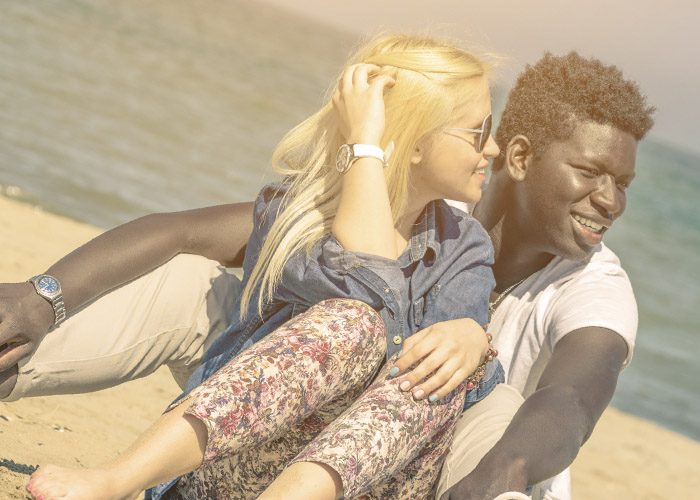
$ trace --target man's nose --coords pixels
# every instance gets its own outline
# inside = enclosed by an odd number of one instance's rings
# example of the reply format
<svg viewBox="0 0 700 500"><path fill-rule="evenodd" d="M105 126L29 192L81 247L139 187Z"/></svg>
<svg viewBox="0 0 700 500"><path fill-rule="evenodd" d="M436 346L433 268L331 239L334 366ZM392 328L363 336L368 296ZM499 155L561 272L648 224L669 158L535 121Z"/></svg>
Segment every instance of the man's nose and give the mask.
<svg viewBox="0 0 700 500"><path fill-rule="evenodd" d="M620 216L625 207L624 199L624 192L618 189L616 179L611 175L602 175L599 186L591 195L591 199L610 219Z"/></svg>

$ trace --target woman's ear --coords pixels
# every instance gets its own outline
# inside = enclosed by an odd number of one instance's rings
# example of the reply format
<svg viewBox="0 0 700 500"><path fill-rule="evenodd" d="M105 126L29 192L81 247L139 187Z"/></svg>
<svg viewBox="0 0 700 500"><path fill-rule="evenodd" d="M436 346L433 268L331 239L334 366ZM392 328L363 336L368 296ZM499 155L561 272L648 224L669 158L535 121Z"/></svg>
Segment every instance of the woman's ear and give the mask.
<svg viewBox="0 0 700 500"><path fill-rule="evenodd" d="M412 165L419 165L422 161L426 150L427 144L426 146L425 140L422 140L417 143L411 156L410 161Z"/></svg>
<svg viewBox="0 0 700 500"><path fill-rule="evenodd" d="M505 154L505 165L512 180L519 182L525 179L529 167L534 153L529 139L523 135L516 135L507 143Z"/></svg>

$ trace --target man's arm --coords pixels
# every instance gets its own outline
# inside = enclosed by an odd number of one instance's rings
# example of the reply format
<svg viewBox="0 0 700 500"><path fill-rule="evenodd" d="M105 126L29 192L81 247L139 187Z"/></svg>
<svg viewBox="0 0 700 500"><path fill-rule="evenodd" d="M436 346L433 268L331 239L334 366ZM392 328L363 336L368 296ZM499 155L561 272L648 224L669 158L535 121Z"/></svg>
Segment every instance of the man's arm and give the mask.
<svg viewBox="0 0 700 500"><path fill-rule="evenodd" d="M69 315L83 305L112 289L144 274L166 262L179 253L189 253L202 255L228 266L241 266L245 245L252 230L253 203L238 203L180 212L149 215L107 231L64 257L46 271L61 282L66 310ZM0 381L19 360L33 352L46 334L54 319L54 313L50 304L36 294L32 285L28 283L0 284Z"/></svg>
<svg viewBox="0 0 700 500"><path fill-rule="evenodd" d="M620 371L627 354L627 344L621 336L604 328L590 327L574 331L564 336L557 344L535 392L523 403L502 437L484 457L474 470L442 496L442 500L491 499L506 491L524 491L526 487L556 475L572 463L580 448L591 434L596 423L612 398Z"/></svg>

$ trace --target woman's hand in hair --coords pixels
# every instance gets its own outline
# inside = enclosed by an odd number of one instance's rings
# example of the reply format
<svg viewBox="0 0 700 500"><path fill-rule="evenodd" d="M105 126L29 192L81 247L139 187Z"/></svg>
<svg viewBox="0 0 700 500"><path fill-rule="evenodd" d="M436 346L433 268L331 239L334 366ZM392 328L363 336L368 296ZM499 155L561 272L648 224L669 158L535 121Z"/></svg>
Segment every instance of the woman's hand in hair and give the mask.
<svg viewBox="0 0 700 500"><path fill-rule="evenodd" d="M488 350L488 342L484 329L472 319L463 319L440 322L426 328L413 335L404 342L403 350L395 365L399 370L397 374L403 373L400 377L400 388L405 391L411 391L415 399L433 398L430 400L440 400L456 388L472 373L482 361ZM412 366L411 370L404 374Z"/></svg>
<svg viewBox="0 0 700 500"><path fill-rule="evenodd" d="M356 143L380 145L384 131L385 121L384 90L395 85L395 80L391 76L380 73L380 66L369 64L356 64L350 66L343 72L332 100L338 119L340 131L348 143Z"/></svg>

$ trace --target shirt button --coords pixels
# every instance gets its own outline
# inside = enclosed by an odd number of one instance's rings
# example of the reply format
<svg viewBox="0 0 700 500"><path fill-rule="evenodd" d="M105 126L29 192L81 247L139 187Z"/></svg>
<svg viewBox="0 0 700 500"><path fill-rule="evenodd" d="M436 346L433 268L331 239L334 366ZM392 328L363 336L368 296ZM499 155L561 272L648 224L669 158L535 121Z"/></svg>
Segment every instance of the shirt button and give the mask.
<svg viewBox="0 0 700 500"><path fill-rule="evenodd" d="M397 335L393 337L393 342L396 346L397 345L401 344L402 340L401 336Z"/></svg>
<svg viewBox="0 0 700 500"><path fill-rule="evenodd" d="M390 289L389 288L385 288L384 291L384 292L388 294L390 291Z"/></svg>

